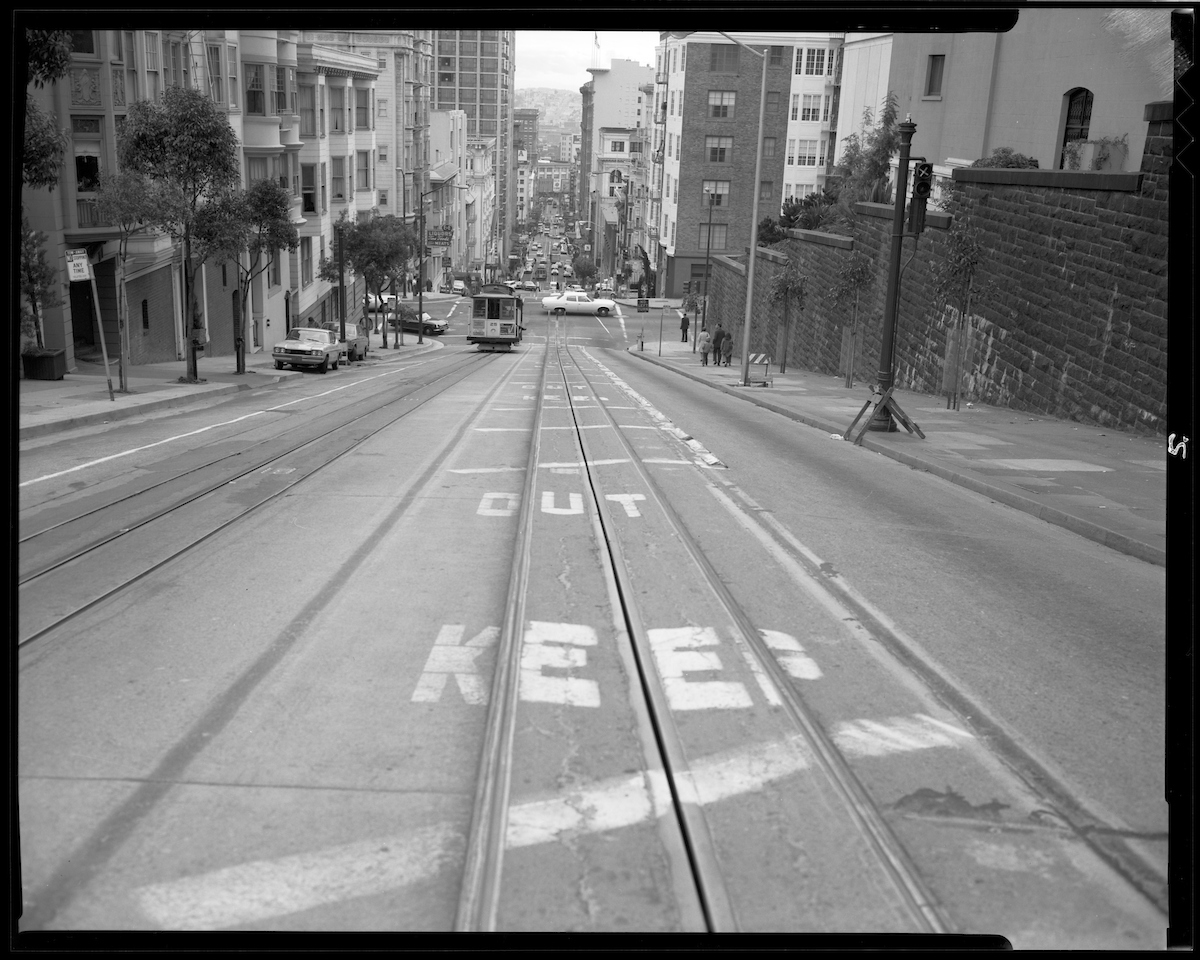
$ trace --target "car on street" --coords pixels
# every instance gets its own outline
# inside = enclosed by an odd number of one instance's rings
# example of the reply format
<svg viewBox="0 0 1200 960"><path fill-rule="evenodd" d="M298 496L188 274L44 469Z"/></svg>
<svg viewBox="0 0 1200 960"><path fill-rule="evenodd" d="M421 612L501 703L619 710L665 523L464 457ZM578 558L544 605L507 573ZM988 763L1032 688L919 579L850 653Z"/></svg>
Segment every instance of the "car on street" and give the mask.
<svg viewBox="0 0 1200 960"><path fill-rule="evenodd" d="M276 344L273 349L273 357L275 369L282 370L286 364L296 368L307 367L315 367L322 375L329 369L337 369L342 352L342 347L337 334L329 330L316 327L296 327L289 331L284 340Z"/></svg>
<svg viewBox="0 0 1200 960"><path fill-rule="evenodd" d="M538 285L532 280L523 280L520 285L520 289L528 291L537 291Z"/></svg>
<svg viewBox="0 0 1200 960"><path fill-rule="evenodd" d="M387 294L379 295L368 293L366 306L369 312L393 311L396 300L394 296Z"/></svg>
<svg viewBox="0 0 1200 960"><path fill-rule="evenodd" d="M433 317L427 312L421 314L421 322L417 318L417 312L405 306L401 306L399 314L403 330L415 332L421 331L425 334L441 334L447 332L449 324L447 320ZM393 319L390 326L395 327L395 323Z"/></svg>
<svg viewBox="0 0 1200 960"><path fill-rule="evenodd" d="M347 319L346 326L346 339L342 342L340 321L327 321L321 325L323 329L331 331L341 344L344 358L348 361L362 360L366 358L369 347L369 341L366 324Z"/></svg>
<svg viewBox="0 0 1200 960"><path fill-rule="evenodd" d="M464 296L466 293L466 287L464 281L455 279L451 285L451 292L460 296Z"/></svg>
<svg viewBox="0 0 1200 960"><path fill-rule="evenodd" d="M559 294L546 297L541 300L544 312L558 314L594 314L600 316L606 316L615 311L616 305L614 301L607 299L594 299L581 291L566 290Z"/></svg>
<svg viewBox="0 0 1200 960"><path fill-rule="evenodd" d="M583 287L576 283L567 284L566 291L576 291L583 292Z"/></svg>

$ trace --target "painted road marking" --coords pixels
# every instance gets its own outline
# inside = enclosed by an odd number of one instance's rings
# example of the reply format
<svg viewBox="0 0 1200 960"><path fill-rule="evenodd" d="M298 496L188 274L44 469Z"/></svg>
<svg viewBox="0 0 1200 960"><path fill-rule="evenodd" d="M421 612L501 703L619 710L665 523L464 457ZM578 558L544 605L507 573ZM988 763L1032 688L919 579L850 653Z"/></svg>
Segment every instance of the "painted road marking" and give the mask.
<svg viewBox="0 0 1200 960"><path fill-rule="evenodd" d="M710 672L723 670L720 658L716 652L709 650L701 651L695 648L719 646L720 641L713 627L686 627L649 629L647 634L668 701L672 710L733 709L752 707L750 695L743 684L737 681L689 681L684 674L691 672Z"/></svg>
<svg viewBox="0 0 1200 960"><path fill-rule="evenodd" d="M464 632L464 625L442 625L411 699L414 702L436 702L440 700L448 679L453 677L464 701L473 705L487 705L489 693L483 677L477 668L476 659L486 648L495 644L499 636L499 627L487 626L464 645L460 646Z"/></svg>
<svg viewBox="0 0 1200 960"><path fill-rule="evenodd" d="M637 517L642 516L635 504L635 501L643 501L646 499L644 495L638 494L606 494L605 498L610 501L618 502L623 506L628 517Z"/></svg>
<svg viewBox="0 0 1200 960"><path fill-rule="evenodd" d="M465 848L464 824L442 823L272 860L253 861L205 873L135 888L132 895L145 916L164 930L202 930L265 922L289 914L354 898L377 895L432 878L443 870L461 870ZM517 848L641 824L669 810L669 795L661 768L604 780L556 795L529 798L509 808L506 846ZM807 744L797 736L784 740L730 750L695 760L685 780L686 799L704 805L749 793L808 768L813 763ZM959 746L973 739L969 733L925 714L870 721L852 720L834 727L834 740L849 759L903 754L918 749Z"/></svg>
<svg viewBox="0 0 1200 960"><path fill-rule="evenodd" d="M816 662L805 654L801 645L795 637L779 631L769 630L759 630L765 642L775 653L776 659L791 677L802 679L819 679L823 674Z"/></svg>
<svg viewBox="0 0 1200 960"><path fill-rule="evenodd" d="M542 672L546 668L568 670L586 667L586 650L580 648L599 644L595 630L585 625L530 621L524 636L520 665L519 696L522 701L554 703L575 706L596 708L600 706L599 687L597 681L576 677L547 676Z"/></svg>
<svg viewBox="0 0 1200 960"><path fill-rule="evenodd" d="M461 474L474 474L524 471L525 468L520 466L512 466L508 467L463 468L454 469L450 469L446 472Z"/></svg>
<svg viewBox="0 0 1200 960"><path fill-rule="evenodd" d="M629 459L607 459L603 460L591 460L585 461L586 465L591 466L612 465L629 463ZM577 468L581 465L579 461L573 462L550 462L538 464L539 468L546 468L553 469L567 467L573 467Z"/></svg>
<svg viewBox="0 0 1200 960"><path fill-rule="evenodd" d="M475 427L474 430L480 432L528 432L528 428L520 427Z"/></svg>
<svg viewBox="0 0 1200 960"><path fill-rule="evenodd" d="M486 516L508 517L514 515L520 503L520 495L512 493L489 492L484 494L477 509L477 515ZM507 501L507 507L494 507L493 503L499 501Z"/></svg>
<svg viewBox="0 0 1200 960"><path fill-rule="evenodd" d="M975 465L990 466L1005 469L1024 471L1066 472L1113 472L1110 468L1075 460L1035 459L982 459L971 461Z"/></svg>
<svg viewBox="0 0 1200 960"><path fill-rule="evenodd" d="M552 491L542 491L541 509L543 513L554 515L580 515L584 513L582 495L578 493L568 493L569 504L566 508L555 507L555 500L556 494Z"/></svg>
<svg viewBox="0 0 1200 960"><path fill-rule="evenodd" d="M578 429L582 430L591 429L609 429L610 425L606 424L577 425L553 426L544 426L540 429L547 430L573 430Z"/></svg>

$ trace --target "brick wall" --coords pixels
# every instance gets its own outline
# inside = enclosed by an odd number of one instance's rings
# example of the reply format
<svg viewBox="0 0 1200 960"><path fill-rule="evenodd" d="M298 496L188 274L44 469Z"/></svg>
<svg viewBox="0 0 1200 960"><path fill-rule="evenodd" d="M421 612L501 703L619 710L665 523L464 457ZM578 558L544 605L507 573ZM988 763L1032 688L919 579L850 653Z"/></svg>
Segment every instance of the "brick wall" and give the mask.
<svg viewBox="0 0 1200 960"><path fill-rule="evenodd" d="M131 364L167 362L177 359L176 350L175 319L172 295L171 266L167 264L152 272L128 281L126 291L129 314L129 344ZM149 322L148 329L143 323L143 301Z"/></svg>
<svg viewBox="0 0 1200 960"><path fill-rule="evenodd" d="M1171 149L1170 122L1147 111L1151 132L1138 174L1021 170L955 170L955 184L961 199L952 212L978 230L986 252L978 280L994 282L994 292L971 303L961 395L999 406L1118 428L1165 434L1167 319L1168 169ZM796 259L809 279L805 311L792 319L788 345L789 364L832 376L841 375L842 331L851 321L852 304L833 306L827 297L851 248L871 258L875 276L859 295L856 381L876 381L889 255L892 207L859 203L855 222L842 239L796 231L781 251L760 250L756 268L750 351L779 355L783 308L769 299L770 279L784 266L780 253ZM894 355L895 385L931 394L941 393L948 333L957 321L956 303L936 309L931 263L944 254L950 219L933 213L913 255L913 241L905 240ZM744 262L715 257L711 313L733 328L739 355L746 283Z"/></svg>

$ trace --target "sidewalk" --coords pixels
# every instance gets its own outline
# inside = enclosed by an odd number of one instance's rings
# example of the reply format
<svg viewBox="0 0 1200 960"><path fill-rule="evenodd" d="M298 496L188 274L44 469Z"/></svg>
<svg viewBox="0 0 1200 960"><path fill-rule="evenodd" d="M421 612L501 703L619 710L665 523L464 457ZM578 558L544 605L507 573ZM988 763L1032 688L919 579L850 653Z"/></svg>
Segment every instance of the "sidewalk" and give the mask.
<svg viewBox="0 0 1200 960"><path fill-rule="evenodd" d="M209 357L201 353L197 366L201 383L179 383L186 370L185 360L130 366L127 393L121 393L117 362L111 356L108 369L114 393L110 399L104 364L77 359L74 370L58 381L19 379L18 440L23 441L75 428L142 416L151 412L218 400L238 391L259 388L297 377L321 376L311 371L300 371L289 367L276 371L270 348L246 356L246 374L237 375L234 356ZM443 347L436 338L427 336L423 345L418 344L416 332L404 332L404 346L394 349L394 331L388 331L388 349L384 351L382 334L371 334L367 359L359 364L365 366L395 361ZM450 299L450 295L433 294L425 298Z"/></svg>
<svg viewBox="0 0 1200 960"><path fill-rule="evenodd" d="M893 395L902 410L926 434L924 441L901 428L894 433L867 431L860 446L936 475L1121 552L1161 566L1166 564L1166 463L1165 440L1013 410L962 401L959 410L946 410L946 398L896 390ZM640 350L631 346L630 354L815 428L833 437L847 434L851 422L871 396L871 383L858 381L848 390L843 378L814 373L789 363L788 372L780 375L777 362L771 365L772 386L741 386L740 343L729 368L703 365L691 342L681 343L677 312L669 307L660 353L657 329ZM636 301L621 302L623 311L636 317ZM761 364L750 367L752 382L764 371Z"/></svg>

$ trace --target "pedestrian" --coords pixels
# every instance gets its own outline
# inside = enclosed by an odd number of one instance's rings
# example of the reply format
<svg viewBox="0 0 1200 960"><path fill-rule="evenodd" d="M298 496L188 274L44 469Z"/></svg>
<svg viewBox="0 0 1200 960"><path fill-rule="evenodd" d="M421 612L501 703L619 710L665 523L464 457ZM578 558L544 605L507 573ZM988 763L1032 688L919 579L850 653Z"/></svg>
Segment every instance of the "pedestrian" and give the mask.
<svg viewBox="0 0 1200 960"><path fill-rule="evenodd" d="M712 345L714 365L719 366L721 358L721 348L723 340L728 336L722 325L718 322L713 336Z"/></svg>
<svg viewBox="0 0 1200 960"><path fill-rule="evenodd" d="M724 362L724 366L729 367L732 355L733 343L731 334L726 334L722 341L721 348L721 356Z"/></svg>
<svg viewBox="0 0 1200 960"><path fill-rule="evenodd" d="M690 321L686 313L683 313L681 320L682 342L688 342L688 330Z"/></svg>
<svg viewBox="0 0 1200 960"><path fill-rule="evenodd" d="M699 336L697 342L702 361L702 365L708 365L708 358L712 343L711 337L707 330L703 330Z"/></svg>

